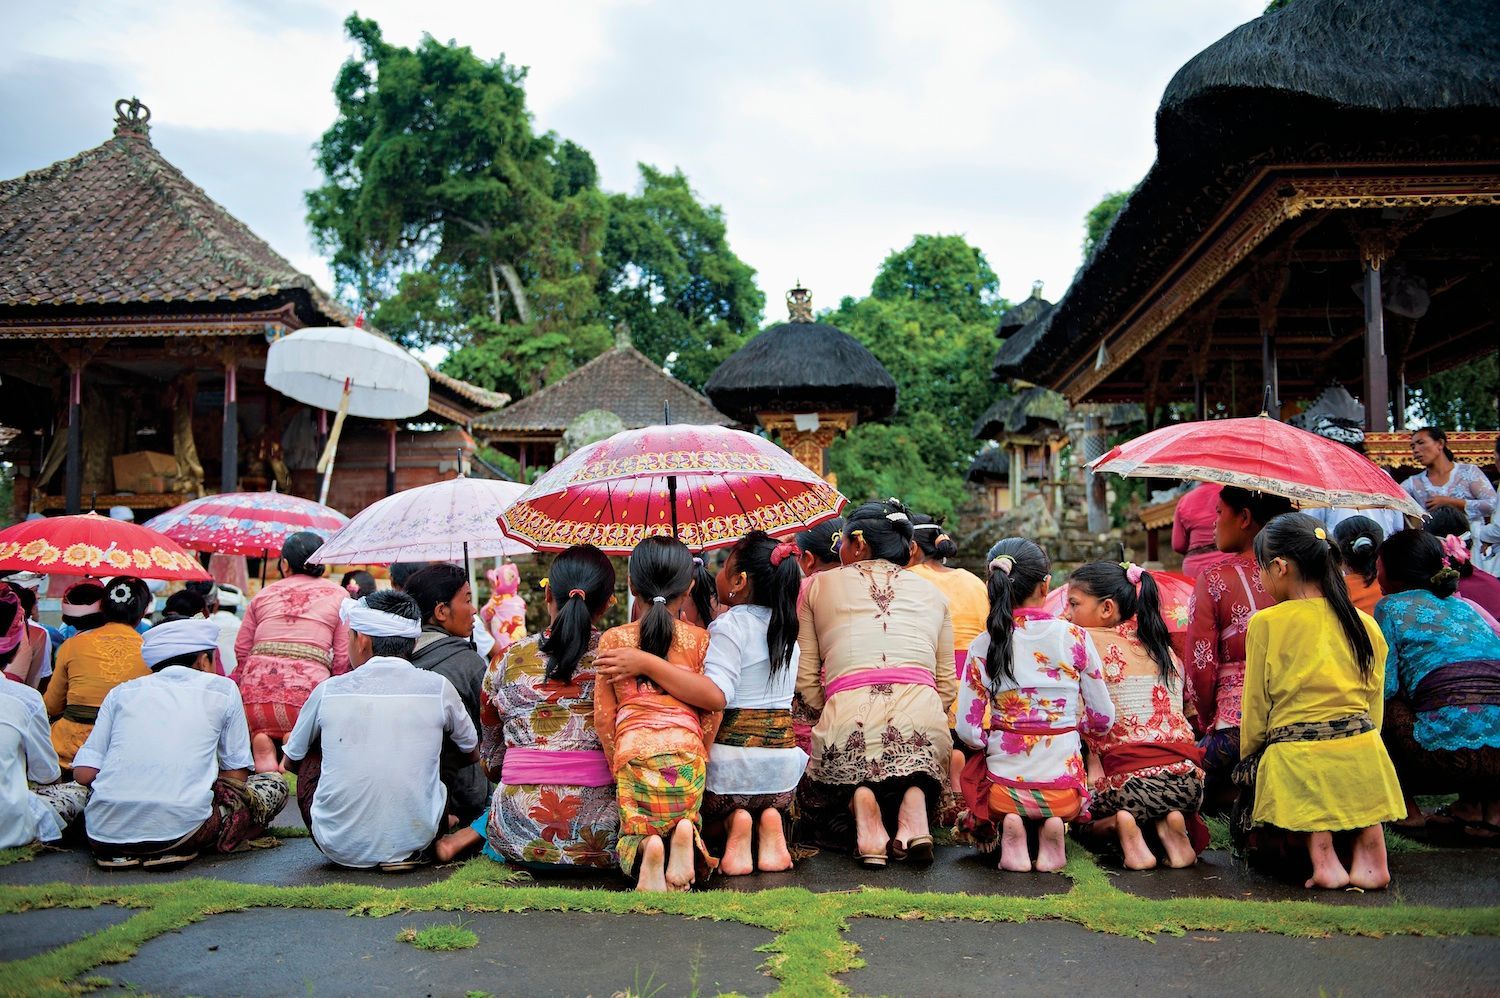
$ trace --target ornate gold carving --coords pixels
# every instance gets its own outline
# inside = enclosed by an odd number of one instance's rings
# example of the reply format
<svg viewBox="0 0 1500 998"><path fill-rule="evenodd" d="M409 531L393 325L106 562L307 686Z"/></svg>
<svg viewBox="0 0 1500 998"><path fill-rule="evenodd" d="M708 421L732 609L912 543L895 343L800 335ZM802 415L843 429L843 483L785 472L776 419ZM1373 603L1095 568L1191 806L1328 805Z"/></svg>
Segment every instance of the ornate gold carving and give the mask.
<svg viewBox="0 0 1500 998"><path fill-rule="evenodd" d="M796 414L784 413L758 413L757 417L761 425L768 431L778 435L781 445L803 465L821 476L828 477L826 466L826 450L837 436L851 428L857 420L857 412L819 412L819 427L815 430L799 430L796 425Z"/></svg>
<svg viewBox="0 0 1500 998"><path fill-rule="evenodd" d="M1229 199L1219 235L1183 270L1190 256L1198 252L1197 244L1167 272L1181 275L1148 291L1147 297L1104 337L1110 359L1095 370L1093 349L1075 363L1073 375L1060 388L1074 403L1088 394L1190 309L1283 224L1311 211L1365 208L1433 208L1445 206L1500 205L1500 171L1489 174L1400 176L1288 177L1281 183L1265 183L1263 192L1238 214L1232 214L1244 195ZM1262 185L1268 174L1260 174L1247 182L1242 192Z"/></svg>

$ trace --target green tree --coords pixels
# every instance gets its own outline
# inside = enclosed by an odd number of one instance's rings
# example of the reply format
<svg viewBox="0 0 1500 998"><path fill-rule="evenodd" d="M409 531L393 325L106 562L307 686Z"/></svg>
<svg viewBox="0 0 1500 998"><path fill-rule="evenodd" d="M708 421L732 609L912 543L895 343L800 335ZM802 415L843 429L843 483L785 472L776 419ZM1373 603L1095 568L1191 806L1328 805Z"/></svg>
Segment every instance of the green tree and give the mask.
<svg viewBox="0 0 1500 998"><path fill-rule="evenodd" d="M954 235L917 235L907 247L891 254L885 259L872 287L871 297L884 301L913 301L934 306L963 323L991 322L997 319L1003 302L998 293L999 280L981 251L967 243L963 237Z"/></svg>
<svg viewBox="0 0 1500 998"><path fill-rule="evenodd" d="M765 298L755 283L755 271L736 256L728 246L725 219L719 206L702 204L681 171L667 173L640 163L641 186L638 193L611 195L598 288L609 321L628 323L635 346L689 385L700 389L714 369L757 328Z"/></svg>
<svg viewBox="0 0 1500 998"><path fill-rule="evenodd" d="M1085 235L1082 246L1084 259L1087 260L1108 231L1134 191L1133 189L1106 194L1086 215L1084 221Z"/></svg>
<svg viewBox="0 0 1500 998"><path fill-rule="evenodd" d="M1497 398L1500 394L1500 361L1493 352L1477 360L1427 378L1415 385L1410 398L1411 405L1423 425L1435 425L1454 430L1479 430L1493 428L1500 424L1500 414L1497 410Z"/></svg>

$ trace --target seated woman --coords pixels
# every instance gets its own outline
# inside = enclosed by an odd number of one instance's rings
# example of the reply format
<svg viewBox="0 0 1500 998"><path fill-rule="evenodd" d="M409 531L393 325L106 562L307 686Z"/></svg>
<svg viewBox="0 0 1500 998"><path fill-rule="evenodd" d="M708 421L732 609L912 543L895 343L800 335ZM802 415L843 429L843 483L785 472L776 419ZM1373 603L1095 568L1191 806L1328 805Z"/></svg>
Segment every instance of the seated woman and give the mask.
<svg viewBox="0 0 1500 998"><path fill-rule="evenodd" d="M1358 609L1373 616L1375 607L1383 595L1377 581L1377 553L1386 536L1384 529L1371 518L1357 515L1342 519L1332 531L1343 563L1343 576L1351 600Z"/></svg>
<svg viewBox="0 0 1500 998"><path fill-rule="evenodd" d="M1250 619L1246 640L1247 655L1241 729L1242 761L1233 774L1241 793L1230 819L1235 845L1253 861L1311 869L1305 887L1383 889L1389 881L1382 823L1405 817L1397 777L1380 736L1386 644L1376 623L1352 605L1325 529L1306 514L1290 513L1273 518L1256 538L1254 548L1263 586L1273 602ZM1352 850L1347 866L1336 850L1350 841Z"/></svg>
<svg viewBox="0 0 1500 998"><path fill-rule="evenodd" d="M1375 616L1390 648L1385 674L1385 742L1395 763L1406 798L1408 820L1402 825L1421 827L1427 820L1415 803L1415 795L1459 793L1459 800L1448 807L1443 819L1458 821L1479 838L1500 831L1500 639L1483 623L1475 609L1455 596L1459 573L1439 540L1421 531L1409 530L1392 535L1379 550L1379 578L1387 596L1378 603Z"/></svg>
<svg viewBox="0 0 1500 998"><path fill-rule="evenodd" d="M417 603L424 622L410 662L417 668L444 676L455 688L475 729L479 731L483 681L488 665L470 643L476 614L466 570L457 565L438 562L415 573L406 581L405 590ZM488 805L492 786L482 764L448 755L442 760L441 779L448 793L447 812L466 825L478 817Z"/></svg>
<svg viewBox="0 0 1500 998"><path fill-rule="evenodd" d="M550 623L540 635L524 636L488 669L483 682L481 758L490 776L498 781L489 810L470 826L438 840L437 856L445 862L482 845L492 857L538 869L611 868L617 864L616 841L619 817L614 780L594 724L598 622L613 604L616 574L609 558L592 545L576 545L556 556L544 587Z"/></svg>
<svg viewBox="0 0 1500 998"><path fill-rule="evenodd" d="M164 868L191 862L202 851L229 853L260 834L286 803L289 790L281 774L250 775L251 751L239 691L230 679L213 674L212 656L218 645L218 626L205 618L195 618L161 623L147 632L140 651L152 674L118 686L105 697L92 732L74 760L75 780L92 791L84 812L86 831L98 866L108 869L131 867Z"/></svg>
<svg viewBox="0 0 1500 998"><path fill-rule="evenodd" d="M595 686L595 727L615 778L620 819L617 843L620 867L644 891L689 890L695 881L706 878L718 864L701 839L701 809L709 750L719 722L719 714L693 708L649 679L637 676ZM630 592L648 608L639 621L611 629L602 636L597 650L601 656L611 648L637 648L670 662L674 668L702 674L708 645L707 632L678 618L693 586L695 567L689 550L675 539L655 535L640 541L629 558Z"/></svg>
<svg viewBox="0 0 1500 998"><path fill-rule="evenodd" d="M794 795L808 758L796 745L792 729L791 704L798 660L796 603L801 580L793 543L779 543L757 530L744 537L730 551L715 580L719 605L727 607L709 627L709 646L702 676L635 649L614 649L599 655L601 676L611 682L640 674L684 702L706 710L725 711L710 753L702 814L710 846L725 849L719 871L730 876L787 870L793 865L786 839Z"/></svg>
<svg viewBox="0 0 1500 998"><path fill-rule="evenodd" d="M103 623L77 633L62 645L44 698L49 715L53 717L52 740L63 770L72 769L74 756L88 738L106 695L119 684L150 674L141 654L142 637L137 628L152 598L143 580L120 575L103 587L84 582L70 588L64 598L65 604L90 611L75 619L77 626L92 625L95 613Z"/></svg>
<svg viewBox="0 0 1500 998"><path fill-rule="evenodd" d="M1453 570L1457 572L1457 595L1485 611L1492 618L1500 617L1500 579L1474 565L1470 548L1471 532L1463 513L1456 507L1446 506L1433 510L1424 524L1425 531L1438 538Z"/></svg>
<svg viewBox="0 0 1500 998"><path fill-rule="evenodd" d="M1051 562L1039 546L1023 538L1007 538L992 546L988 587L991 609L986 631L969 648L970 669L959 691L957 735L972 748L984 750L965 763L962 789L967 809L959 829L985 853L993 850L998 823L1002 871L1033 870L1028 833L1038 836L1035 868L1042 872L1058 872L1065 864L1064 823L1088 818L1089 799L1079 733L1102 735L1113 725L1115 709L1103 677L1100 656L1083 629L1042 610L1049 588Z"/></svg>
<svg viewBox="0 0 1500 998"><path fill-rule="evenodd" d="M1208 830L1197 814L1203 798L1202 757L1183 712L1185 682L1162 616L1157 586L1151 574L1136 566L1103 561L1084 564L1068 577L1068 619L1086 629L1101 657L1103 675L1115 708L1115 722L1105 734L1087 736L1091 822L1079 829L1092 837L1108 836L1118 842L1127 869L1153 869L1158 861L1141 829L1144 825L1161 845L1170 868L1191 866L1208 842Z"/></svg>
<svg viewBox="0 0 1500 998"><path fill-rule="evenodd" d="M908 512L898 500L862 504L848 514L840 544L841 567L814 576L800 611L797 692L812 711L822 711L813 729L806 804L816 840L832 848L853 848L860 862L867 867L885 867L888 856L929 864L934 854L930 823L947 787L952 746L946 715L956 693L951 619L945 598L935 585L905 570L914 536Z"/></svg>

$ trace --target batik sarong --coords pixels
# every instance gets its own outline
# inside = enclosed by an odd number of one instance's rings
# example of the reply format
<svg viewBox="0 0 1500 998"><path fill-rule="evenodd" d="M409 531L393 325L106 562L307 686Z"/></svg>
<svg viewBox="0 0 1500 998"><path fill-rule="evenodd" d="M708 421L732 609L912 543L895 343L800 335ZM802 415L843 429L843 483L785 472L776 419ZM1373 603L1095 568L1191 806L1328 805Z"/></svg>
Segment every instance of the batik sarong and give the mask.
<svg viewBox="0 0 1500 998"><path fill-rule="evenodd" d="M675 752L630 760L617 769L617 797L620 813L617 847L621 869L628 875L636 876L641 845L648 836L657 835L668 845L679 821L688 819L694 827L695 867L700 879L707 877L718 864L710 854L701 836L701 813L706 777L706 760L699 754Z"/></svg>
<svg viewBox="0 0 1500 998"><path fill-rule="evenodd" d="M1362 713L1326 721L1294 723L1270 729L1267 734L1264 747L1253 755L1242 760L1233 770L1232 781L1240 792L1230 812L1230 831L1235 853L1242 854L1253 845L1251 835L1256 826L1253 819L1258 771L1264 749L1281 742L1334 740L1351 737L1375 730L1375 725L1368 714Z"/></svg>

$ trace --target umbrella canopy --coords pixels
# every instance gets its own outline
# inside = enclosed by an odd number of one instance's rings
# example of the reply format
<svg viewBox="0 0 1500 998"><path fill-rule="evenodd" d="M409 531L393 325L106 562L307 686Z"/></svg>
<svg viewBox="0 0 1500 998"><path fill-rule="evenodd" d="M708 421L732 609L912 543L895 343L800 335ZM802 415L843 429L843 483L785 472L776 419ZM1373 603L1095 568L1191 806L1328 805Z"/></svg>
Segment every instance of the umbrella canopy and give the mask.
<svg viewBox="0 0 1500 998"><path fill-rule="evenodd" d="M836 516L846 500L838 491L775 444L753 434L718 426L660 425L622 432L574 452L531 485L498 519L505 534L544 550L562 550L574 544L590 543L611 554L628 554L645 536L674 534L694 551L728 546L755 528L777 535L805 528Z"/></svg>
<svg viewBox="0 0 1500 998"><path fill-rule="evenodd" d="M229 493L206 496L176 507L149 520L144 526L166 535L189 549L229 555L263 556L269 552L279 552L288 536L299 531L310 531L326 538L348 523L350 519L335 510L308 499L277 492Z"/></svg>
<svg viewBox="0 0 1500 998"><path fill-rule="evenodd" d="M1214 482L1283 496L1304 506L1395 509L1410 517L1422 518L1424 510L1383 470L1347 446L1264 416L1191 422L1162 427L1114 448L1090 464L1091 470L1131 477L1171 478Z"/></svg>
<svg viewBox="0 0 1500 998"><path fill-rule="evenodd" d="M90 513L25 521L0 531L0 570L26 570L49 574L89 575L98 577L128 575L155 580L208 581L210 577L192 554L170 538L147 527Z"/></svg>
<svg viewBox="0 0 1500 998"><path fill-rule="evenodd" d="M532 553L532 547L504 536L495 517L526 490L520 483L459 477L396 493L372 504L353 518L315 553L311 560L320 564L388 564L396 562L462 561L469 557L492 557Z"/></svg>
<svg viewBox="0 0 1500 998"><path fill-rule="evenodd" d="M338 327L308 327L293 332L271 343L267 356L265 383L284 395L317 408L335 411L341 407L347 379L349 391L347 411L352 416L382 419L410 418L427 410L429 381L420 363L400 346L362 329Z"/></svg>
<svg viewBox="0 0 1500 998"><path fill-rule="evenodd" d="M1195 585L1194 581L1186 576L1169 571L1153 570L1149 573L1157 585L1161 604L1161 615L1169 630L1174 636L1186 633L1190 615L1190 602ZM1067 608L1067 583L1050 590L1044 605L1046 612L1062 617Z"/></svg>

